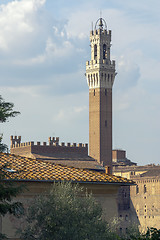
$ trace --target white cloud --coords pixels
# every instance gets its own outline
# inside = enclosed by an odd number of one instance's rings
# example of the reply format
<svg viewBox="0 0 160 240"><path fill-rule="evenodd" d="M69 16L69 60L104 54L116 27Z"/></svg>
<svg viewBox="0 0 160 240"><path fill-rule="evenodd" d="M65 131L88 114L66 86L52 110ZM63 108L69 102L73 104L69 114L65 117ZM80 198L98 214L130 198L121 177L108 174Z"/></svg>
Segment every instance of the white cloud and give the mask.
<svg viewBox="0 0 160 240"><path fill-rule="evenodd" d="M37 13L38 10L44 5L45 1L46 0L23 0L19 1L13 1L1 6L0 11L0 37L1 35L0 42L0 49L3 51L8 51L10 50L17 45L23 45L26 43L25 38L30 37L31 34L36 31L38 26L36 23L34 18Z"/></svg>
<svg viewBox="0 0 160 240"><path fill-rule="evenodd" d="M129 89L127 88L135 87L138 83L138 81L140 77L140 69L138 65L136 63L129 59L125 56L122 55L119 60L117 66L118 64L117 69L118 74L117 79L117 83L115 83L115 85L117 84L117 88L123 90L121 91L125 91Z"/></svg>
<svg viewBox="0 0 160 240"><path fill-rule="evenodd" d="M0 69L1 75L0 80L2 96L7 100L15 103L16 107L23 114L4 125L4 131L8 137L15 131L27 141L34 139L43 141L54 132L61 140L85 142L88 137L88 89L84 75L85 69L85 61L90 59L89 36L92 21L95 23L99 15L99 9L103 9L102 15L106 20L108 29L112 29L112 43L111 58L116 60L116 70L118 74L115 80L113 92L114 113L113 122L115 131L114 140L119 147L124 147L134 161L148 161L150 155L147 151L152 148L153 159L158 159L158 154L155 148L160 131L159 126L159 93L160 85L159 80L160 56L159 5L159 0L131 1L126 0L110 1L66 1L65 2L48 0L18 0L1 5L0 13Z"/></svg>

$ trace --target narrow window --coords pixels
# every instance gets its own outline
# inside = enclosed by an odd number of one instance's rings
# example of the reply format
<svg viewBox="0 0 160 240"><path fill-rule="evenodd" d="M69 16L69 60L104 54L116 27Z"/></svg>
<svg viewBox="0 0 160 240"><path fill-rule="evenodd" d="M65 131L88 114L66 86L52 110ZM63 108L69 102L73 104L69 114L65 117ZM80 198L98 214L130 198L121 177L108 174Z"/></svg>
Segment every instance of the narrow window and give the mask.
<svg viewBox="0 0 160 240"><path fill-rule="evenodd" d="M88 83L90 87L90 76L88 74Z"/></svg>
<svg viewBox="0 0 160 240"><path fill-rule="evenodd" d="M98 74L96 74L97 84L98 86Z"/></svg>
<svg viewBox="0 0 160 240"><path fill-rule="evenodd" d="M94 90L94 97L95 95L95 88Z"/></svg>
<svg viewBox="0 0 160 240"><path fill-rule="evenodd" d="M120 234L122 234L122 228L119 229Z"/></svg>
<svg viewBox="0 0 160 240"><path fill-rule="evenodd" d="M140 186L136 185L136 194L140 193L139 192L139 187Z"/></svg>
<svg viewBox="0 0 160 240"><path fill-rule="evenodd" d="M105 127L107 127L107 120L105 120Z"/></svg>
<svg viewBox="0 0 160 240"><path fill-rule="evenodd" d="M105 96L107 96L107 89L105 89Z"/></svg>
<svg viewBox="0 0 160 240"><path fill-rule="evenodd" d="M97 60L97 45L95 43L94 48L94 59Z"/></svg>
<svg viewBox="0 0 160 240"><path fill-rule="evenodd" d="M126 215L125 218L126 221L128 221L128 215Z"/></svg>
<svg viewBox="0 0 160 240"><path fill-rule="evenodd" d="M147 191L146 185L144 185L144 193L148 192Z"/></svg>
<svg viewBox="0 0 160 240"><path fill-rule="evenodd" d="M106 59L107 57L107 51L106 44L104 44L103 47L103 59Z"/></svg>

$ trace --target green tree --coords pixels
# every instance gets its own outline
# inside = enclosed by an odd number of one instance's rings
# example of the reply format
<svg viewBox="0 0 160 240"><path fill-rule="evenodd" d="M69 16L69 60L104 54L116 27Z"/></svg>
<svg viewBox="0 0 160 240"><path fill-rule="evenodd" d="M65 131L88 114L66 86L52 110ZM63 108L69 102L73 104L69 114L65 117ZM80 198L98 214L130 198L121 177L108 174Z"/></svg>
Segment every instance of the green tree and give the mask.
<svg viewBox="0 0 160 240"><path fill-rule="evenodd" d="M146 233L142 235L142 240L159 240L160 238L160 228L159 230L155 228L151 227L153 228L148 228Z"/></svg>
<svg viewBox="0 0 160 240"><path fill-rule="evenodd" d="M7 175L9 175L11 174L9 165L4 165L0 167L0 216L5 216L6 213L12 214L17 217L19 217L24 213L24 209L22 203L17 201L13 201L13 198L17 196L22 190L24 187L23 185L17 186L11 181L5 180ZM7 238L4 234L0 233L0 240L3 239L7 239Z"/></svg>
<svg viewBox="0 0 160 240"><path fill-rule="evenodd" d="M9 102L5 102L1 95L0 96L0 123L3 123L7 121L8 119L8 118L17 116L17 115L21 113L17 111L15 111L13 110L14 106L14 104ZM0 136L0 152L6 152L7 150L7 145L2 143L2 133Z"/></svg>
<svg viewBox="0 0 160 240"><path fill-rule="evenodd" d="M3 216L8 213L12 214L18 217L21 216L21 215L23 211L22 203L13 201L12 198L17 196L21 191L22 193L23 185L17 186L11 181L5 180L5 179L7 175L10 176L10 169L9 165L4 165L0 167L0 215Z"/></svg>
<svg viewBox="0 0 160 240"><path fill-rule="evenodd" d="M9 165L1 166L0 167L0 216L3 216L8 213L12 214L18 217L23 213L23 208L22 203L16 201L12 201L13 197L16 197L22 190L22 186L20 186L18 187L13 184L13 182L5 180L7 175L11 174L10 170ZM11 117L15 117L15 116L20 113L17 111L13 111L14 104L13 103L5 102L0 94L0 123L4 123L5 122ZM2 133L0 136L0 152L5 152L7 149L7 145L2 143ZM0 234L0 239L6 239L6 236L1 233Z"/></svg>
<svg viewBox="0 0 160 240"><path fill-rule="evenodd" d="M72 185L71 183L55 183L52 188L48 195L42 196L37 197L29 208L28 208L26 220L27 224L24 230L20 230L21 234L21 239L30 240L52 240L89 240L98 239L96 240L109 239L111 238L107 238L107 226L106 222L102 220L102 211L101 207L94 199L91 194L84 194L83 189L76 185Z"/></svg>
<svg viewBox="0 0 160 240"><path fill-rule="evenodd" d="M127 234L118 238L120 240L159 240L160 238L160 230L159 230L155 228L148 228L146 232L145 233L141 233L138 228L139 227L132 227L131 225L130 229Z"/></svg>

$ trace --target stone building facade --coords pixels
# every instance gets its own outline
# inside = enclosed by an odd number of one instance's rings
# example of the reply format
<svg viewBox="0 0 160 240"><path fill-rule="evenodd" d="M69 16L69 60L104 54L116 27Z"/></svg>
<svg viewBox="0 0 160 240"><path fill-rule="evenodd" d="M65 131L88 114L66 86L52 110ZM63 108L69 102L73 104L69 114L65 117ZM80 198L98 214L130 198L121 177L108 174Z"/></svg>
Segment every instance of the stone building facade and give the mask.
<svg viewBox="0 0 160 240"><path fill-rule="evenodd" d="M89 193L91 192L97 201L101 204L103 212L103 217L109 222L113 220L113 218L118 217L118 210L117 197L118 189L122 186L128 186L133 184L132 180L128 180L121 177L112 176L107 174L103 172L94 171L63 166L50 163L39 160L29 158L15 155L11 154L0 153L0 167L10 164L5 170L7 172L5 181L10 180L16 184L25 184L26 187L22 193L15 199L25 204L23 206L28 206L33 198L40 194L46 194L50 189L52 184L63 181L68 181L72 183L72 184L79 183L80 186L84 187L84 195L86 192L86 188ZM7 234L8 239L17 240L20 238L16 234L16 228L20 226L20 220L11 215L7 215L4 217L0 216L0 230L3 234Z"/></svg>
<svg viewBox="0 0 160 240"><path fill-rule="evenodd" d="M128 222L131 222L133 224L137 224L142 232L146 231L148 227L153 227L159 229L160 213L160 167L153 164L143 166L119 166L115 168L113 173L117 176L121 176L126 177L133 180L136 185L124 188L128 190L129 196L126 200L130 206L126 213L128 216ZM119 196L121 199L123 195L124 187L122 187L119 192ZM122 213L118 213L122 215L123 213L123 218L125 218L125 212Z"/></svg>

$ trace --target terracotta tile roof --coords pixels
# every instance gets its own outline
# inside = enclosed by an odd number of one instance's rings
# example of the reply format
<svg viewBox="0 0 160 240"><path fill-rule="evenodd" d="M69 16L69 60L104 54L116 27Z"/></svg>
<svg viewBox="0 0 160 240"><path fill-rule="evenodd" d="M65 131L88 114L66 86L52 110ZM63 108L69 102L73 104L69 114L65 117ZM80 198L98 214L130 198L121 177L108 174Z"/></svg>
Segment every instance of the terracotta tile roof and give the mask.
<svg viewBox="0 0 160 240"><path fill-rule="evenodd" d="M64 180L66 181L81 182L100 183L129 184L133 184L133 181L129 180L128 179L107 174L94 171L81 169L70 167L63 166L59 165L55 165L51 163L45 162L41 160L37 160L25 157L18 156L11 154L0 153L0 166L7 164L9 164L8 168L6 169L7 175L6 179L10 179L18 181L60 181Z"/></svg>
<svg viewBox="0 0 160 240"><path fill-rule="evenodd" d="M36 156L35 155L35 159L39 160L43 160L47 162L50 162L55 164L59 164L65 166L79 168L97 170L104 170L105 172L105 168L99 163L94 159L88 156L89 157L83 158L61 158L57 159L51 158L44 158Z"/></svg>

